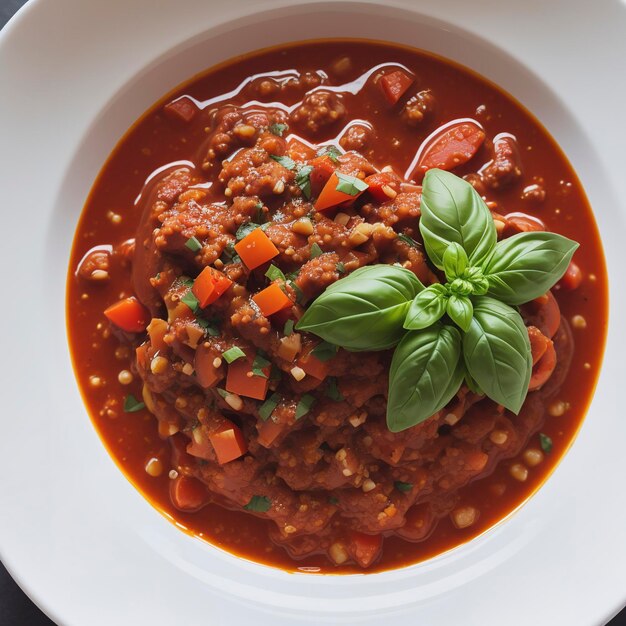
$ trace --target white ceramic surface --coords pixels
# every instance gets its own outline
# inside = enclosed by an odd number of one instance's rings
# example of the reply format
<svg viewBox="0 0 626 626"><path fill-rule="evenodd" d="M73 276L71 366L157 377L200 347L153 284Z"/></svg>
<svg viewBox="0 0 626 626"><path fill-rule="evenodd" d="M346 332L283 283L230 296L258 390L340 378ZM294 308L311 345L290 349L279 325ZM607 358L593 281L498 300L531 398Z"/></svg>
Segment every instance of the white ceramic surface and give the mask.
<svg viewBox="0 0 626 626"><path fill-rule="evenodd" d="M626 3L608 0L559 2L488 0L477 2L389 0L383 6L372 2L291 3L285 0L183 0L109 0L105 1L35 0L22 9L0 35L0 184L2 236L0 271L5 295L1 313L0 556L22 587L57 623L72 625L223 625L366 624L481 625L588 625L605 623L626 601L626 494L623 463L626 422L618 401L623 375L625 300L620 269L626 210L623 104L626 97ZM235 54L282 42L325 36L359 36L396 41L430 50L464 63L507 89L538 116L563 147L577 170L594 206L606 249L611 283L611 321L606 359L594 403L577 442L545 486L516 515L478 539L427 563L383 574L344 577L289 574L238 559L183 534L159 515L126 481L106 453L86 415L71 372L64 322L64 284L72 235L87 192L110 150L132 121L165 92L198 71Z"/></svg>

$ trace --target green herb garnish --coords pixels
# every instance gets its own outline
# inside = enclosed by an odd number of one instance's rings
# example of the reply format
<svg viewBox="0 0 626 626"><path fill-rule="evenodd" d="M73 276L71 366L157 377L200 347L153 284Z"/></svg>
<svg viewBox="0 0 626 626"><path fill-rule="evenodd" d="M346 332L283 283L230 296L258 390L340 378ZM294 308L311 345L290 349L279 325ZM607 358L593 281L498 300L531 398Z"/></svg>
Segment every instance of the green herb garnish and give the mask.
<svg viewBox="0 0 626 626"><path fill-rule="evenodd" d="M282 137L285 131L286 132L289 128L288 124L281 123L275 123L271 125L270 124L269 129L271 133L280 137Z"/></svg>
<svg viewBox="0 0 626 626"><path fill-rule="evenodd" d="M263 370L265 368L270 365L271 362L259 351L255 356L252 366L252 371L254 375L266 378L268 377Z"/></svg>
<svg viewBox="0 0 626 626"><path fill-rule="evenodd" d="M339 499L334 496L329 496L328 499L328 503L335 506L339 504Z"/></svg>
<svg viewBox="0 0 626 626"><path fill-rule="evenodd" d="M313 259L323 254L323 252L320 246L315 242L311 245L310 254L310 259Z"/></svg>
<svg viewBox="0 0 626 626"><path fill-rule="evenodd" d="M445 275L445 282L425 287L410 271L395 265L376 265L363 267L334 283L309 306L295 328L314 333L329 343L354 351L384 350L395 347L390 369L386 424L391 431L397 432L423 422L450 402L466 378L488 397L517 414L526 398L532 367L531 349L527 330L516 306L545 294L564 274L578 244L557 234L546 232L524 232L498 242L492 216L486 204L470 184L449 172L431 168L426 174L423 183L419 228L429 260Z"/></svg>
<svg viewBox="0 0 626 626"><path fill-rule="evenodd" d="M405 482L399 481L395 481L394 483L394 487L399 491L406 493L411 491L413 487L413 485L414 484Z"/></svg>
<svg viewBox="0 0 626 626"><path fill-rule="evenodd" d="M193 236L186 241L185 246L190 250L193 252L197 252L201 250L202 246L198 240L195 236Z"/></svg>
<svg viewBox="0 0 626 626"><path fill-rule="evenodd" d="M402 241L410 246L414 248L420 248L420 247L417 241L416 241L411 237L403 233L399 234L398 235L398 239Z"/></svg>
<svg viewBox="0 0 626 626"><path fill-rule="evenodd" d="M197 298L190 289L180 300L185 304L195 313L200 309L199 302Z"/></svg>
<svg viewBox="0 0 626 626"><path fill-rule="evenodd" d="M294 320L288 319L284 326L283 333L286 336L290 336L293 332L295 323Z"/></svg>
<svg viewBox="0 0 626 626"><path fill-rule="evenodd" d="M311 188L310 175L313 170L313 167L309 165L299 166L295 177L295 181L296 185L300 188L304 196L307 200L311 198Z"/></svg>
<svg viewBox="0 0 626 626"><path fill-rule="evenodd" d="M236 232L235 236L237 241L239 241L258 228L261 228L264 232L270 224L258 224L254 222L250 221L239 226Z"/></svg>
<svg viewBox="0 0 626 626"><path fill-rule="evenodd" d="M130 394L124 398L123 410L127 413L132 413L137 412L145 408L145 403L136 399L134 395Z"/></svg>
<svg viewBox="0 0 626 626"><path fill-rule="evenodd" d="M237 253L232 242L231 242L226 245L221 254L220 259L224 264L241 262L241 259Z"/></svg>
<svg viewBox="0 0 626 626"><path fill-rule="evenodd" d="M264 496L253 495L249 502L243 508L249 511L258 512L267 512L271 507L271 502L268 497Z"/></svg>
<svg viewBox="0 0 626 626"><path fill-rule="evenodd" d="M284 167L289 170L295 170L297 166L296 162L288 156L284 156L270 155L270 158L274 160Z"/></svg>
<svg viewBox="0 0 626 626"><path fill-rule="evenodd" d="M336 190L351 196L356 196L361 192L365 190L370 186L362 180L354 176L348 175L337 171L335 173L338 179L338 182L336 186Z"/></svg>
<svg viewBox="0 0 626 626"><path fill-rule="evenodd" d="M315 402L315 397L309 394L304 394L301 398L297 405L295 415L295 419L298 420L308 413Z"/></svg>
<svg viewBox="0 0 626 626"><path fill-rule="evenodd" d="M245 358L246 356L245 352L238 347L235 346L227 350L222 353L222 358L229 364L235 361L240 358Z"/></svg>
<svg viewBox="0 0 626 626"><path fill-rule="evenodd" d="M281 401L281 396L278 392L274 392L271 396L262 403L258 410L260 418L265 421L270 417L274 410Z"/></svg>
<svg viewBox="0 0 626 626"><path fill-rule="evenodd" d="M341 275L345 274L346 273L345 264L342 262L338 262L336 265L336 271Z"/></svg>
<svg viewBox="0 0 626 626"><path fill-rule="evenodd" d="M540 444L542 449L545 453L551 453L553 446L553 442L551 438L547 435L543 433L539 433Z"/></svg>
<svg viewBox="0 0 626 626"><path fill-rule="evenodd" d="M327 384L325 392L325 395L331 399L337 402L343 401L344 398L340 391L338 387L338 382L336 377L327 377Z"/></svg>
<svg viewBox="0 0 626 626"><path fill-rule="evenodd" d="M326 341L322 341L314 347L310 354L317 358L319 360L323 362L327 361L331 359L336 356L338 350L338 346L330 343Z"/></svg>
<svg viewBox="0 0 626 626"><path fill-rule="evenodd" d="M286 279L285 275L279 268L272 264L271 264L268 269L265 273L265 275L270 281L279 280L285 281Z"/></svg>
<svg viewBox="0 0 626 626"><path fill-rule="evenodd" d="M316 156L327 156L335 163L337 163L339 157L342 153L337 147L330 145L329 146L325 146L321 148L317 151Z"/></svg>
<svg viewBox="0 0 626 626"><path fill-rule="evenodd" d="M196 316L196 321L198 324L205 332L209 336L218 336L220 333L219 327L217 322L215 321L208 320L199 316Z"/></svg>

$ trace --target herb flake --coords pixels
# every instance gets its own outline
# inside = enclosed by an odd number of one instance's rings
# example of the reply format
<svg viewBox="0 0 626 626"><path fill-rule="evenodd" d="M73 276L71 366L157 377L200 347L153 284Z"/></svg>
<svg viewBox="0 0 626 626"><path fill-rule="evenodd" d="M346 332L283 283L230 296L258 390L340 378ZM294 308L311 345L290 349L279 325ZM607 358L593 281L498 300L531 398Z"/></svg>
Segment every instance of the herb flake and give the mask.
<svg viewBox="0 0 626 626"><path fill-rule="evenodd" d="M190 289L180 300L185 304L195 313L200 309L199 302L197 298Z"/></svg>
<svg viewBox="0 0 626 626"><path fill-rule="evenodd" d="M551 453L553 446L553 442L551 438L547 435L543 433L539 433L539 437L540 443L542 450L546 453Z"/></svg>
<svg viewBox="0 0 626 626"><path fill-rule="evenodd" d="M268 378L267 374L262 370L270 365L270 361L266 358L258 351L253 361L252 367L252 371L254 375L259 376L264 378Z"/></svg>
<svg viewBox="0 0 626 626"><path fill-rule="evenodd" d="M403 233L399 234L398 235L398 239L403 242L414 248L418 248L420 247L418 243L414 239L407 235Z"/></svg>
<svg viewBox="0 0 626 626"><path fill-rule="evenodd" d="M287 321L284 326L283 333L285 336L289 336L293 333L295 322L291 319L287 320Z"/></svg>
<svg viewBox="0 0 626 626"><path fill-rule="evenodd" d="M295 170L297 166L295 161L288 156L270 155L270 158L274 160L284 167L289 170Z"/></svg>
<svg viewBox="0 0 626 626"><path fill-rule="evenodd" d="M141 401L137 400L133 394L128 394L124 399L123 410L127 413L132 413L137 412L145 408L145 403Z"/></svg>
<svg viewBox="0 0 626 626"><path fill-rule="evenodd" d="M271 264L266 272L265 271L265 276L271 281L279 280L285 281L286 279L285 274L275 265Z"/></svg>
<svg viewBox="0 0 626 626"><path fill-rule="evenodd" d="M331 359L336 355L339 347L326 341L322 341L314 347L310 354L317 358L318 360L323 362L327 361Z"/></svg>
<svg viewBox="0 0 626 626"><path fill-rule="evenodd" d="M410 492L413 488L413 484L411 483L399 481L395 481L394 483L394 487L399 491L406 493Z"/></svg>
<svg viewBox="0 0 626 626"><path fill-rule="evenodd" d="M259 415L262 420L265 421L270 418L274 410L281 401L281 396L278 392L274 392L271 396L262 403L259 408Z"/></svg>
<svg viewBox="0 0 626 626"><path fill-rule="evenodd" d="M263 496L253 495L249 502L243 508L249 511L258 512L267 512L271 507L271 501L267 496Z"/></svg>
<svg viewBox="0 0 626 626"><path fill-rule="evenodd" d="M269 126L269 131L273 134L280 137L283 137L284 132L286 132L289 128L290 127L286 124L282 123L275 123Z"/></svg>
<svg viewBox="0 0 626 626"><path fill-rule="evenodd" d="M340 402L344 400L344 397L341 393L338 386L338 382L336 377L327 377L327 384L325 392L325 395L335 402Z"/></svg>
<svg viewBox="0 0 626 626"><path fill-rule="evenodd" d="M298 420L307 414L315 403L315 397L309 394L304 394L301 398L297 405L295 415L295 419Z"/></svg>
<svg viewBox="0 0 626 626"><path fill-rule="evenodd" d="M317 151L316 156L320 157L323 156L328 156L333 163L337 163L339 157L342 153L338 148L332 145L328 145L323 147Z"/></svg>
<svg viewBox="0 0 626 626"><path fill-rule="evenodd" d="M345 264L342 262L338 262L336 265L336 271L341 275L345 274L346 273Z"/></svg>
<svg viewBox="0 0 626 626"><path fill-rule="evenodd" d="M195 236L193 236L187 240L185 244L186 247L194 253L199 251L203 248L201 244Z"/></svg>
<svg viewBox="0 0 626 626"><path fill-rule="evenodd" d="M241 240L258 228L265 230L268 226L268 224L258 224L254 222L250 221L240 225L236 232L235 237L237 241Z"/></svg>
<svg viewBox="0 0 626 626"><path fill-rule="evenodd" d="M309 165L305 165L298 168L297 173L295 177L295 181L296 185L300 188L305 198L308 200L311 198L311 188L310 175L313 170L313 167Z"/></svg>
<svg viewBox="0 0 626 626"><path fill-rule="evenodd" d="M311 246L310 253L310 259L314 259L323 254L323 252L321 248L318 244L319 243L314 242Z"/></svg>
<svg viewBox="0 0 626 626"><path fill-rule="evenodd" d="M229 364L235 361L240 358L245 358L246 356L245 352L238 347L235 346L227 350L222 353L222 358L228 362Z"/></svg>
<svg viewBox="0 0 626 626"><path fill-rule="evenodd" d="M354 176L348 175L337 171L336 174L338 181L336 186L336 190L350 196L356 196L370 187L369 184Z"/></svg>

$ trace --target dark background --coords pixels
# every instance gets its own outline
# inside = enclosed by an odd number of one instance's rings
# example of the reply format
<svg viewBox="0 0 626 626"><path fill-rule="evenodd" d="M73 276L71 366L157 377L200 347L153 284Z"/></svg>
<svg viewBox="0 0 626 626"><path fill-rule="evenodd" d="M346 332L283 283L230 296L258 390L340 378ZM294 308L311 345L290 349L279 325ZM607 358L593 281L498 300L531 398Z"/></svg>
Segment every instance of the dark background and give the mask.
<svg viewBox="0 0 626 626"><path fill-rule="evenodd" d="M12 579L0 562L0 626L56 626L53 622L49 619L33 604ZM0 0L0 28L2 28L18 9L24 4L25 0ZM626 626L626 608L612 620L608 626Z"/></svg>

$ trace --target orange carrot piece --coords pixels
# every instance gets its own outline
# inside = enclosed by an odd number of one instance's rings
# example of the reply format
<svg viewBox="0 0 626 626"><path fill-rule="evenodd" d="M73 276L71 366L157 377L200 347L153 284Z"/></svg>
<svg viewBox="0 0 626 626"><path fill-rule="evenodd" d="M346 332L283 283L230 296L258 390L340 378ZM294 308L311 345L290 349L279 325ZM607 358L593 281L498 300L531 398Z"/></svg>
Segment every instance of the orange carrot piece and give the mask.
<svg viewBox="0 0 626 626"><path fill-rule="evenodd" d="M257 228L246 236L234 246L237 253L249 269L254 269L278 255L279 251L273 243L261 228Z"/></svg>
<svg viewBox="0 0 626 626"><path fill-rule="evenodd" d="M262 314L267 317L283 309L290 308L293 304L292 300L283 291L277 283L274 283L253 296L252 299L260 309Z"/></svg>
<svg viewBox="0 0 626 626"><path fill-rule="evenodd" d="M214 302L232 285L232 281L226 277L223 273L211 267L207 266L202 271L196 278L192 287L192 291L198 300L199 306L203 308Z"/></svg>
<svg viewBox="0 0 626 626"><path fill-rule="evenodd" d="M123 330L129 332L143 332L146 328L150 317L147 311L139 301L134 297L125 298L110 306L104 311L104 315L114 324Z"/></svg>
<svg viewBox="0 0 626 626"><path fill-rule="evenodd" d="M353 195L338 190L337 187L340 183L340 180L336 172L333 173L324 186L315 203L315 210L320 211L336 206L345 202L352 202L362 194L365 189L358 191Z"/></svg>
<svg viewBox="0 0 626 626"><path fill-rule="evenodd" d="M214 386L218 381L220 377L220 373L219 368L215 368L213 364L215 359L215 355L210 348L201 343L196 349L194 359L194 365L195 375L198 382L204 389Z"/></svg>
<svg viewBox="0 0 626 626"><path fill-rule="evenodd" d="M210 434L209 439L217 456L219 464L222 465L240 457L247 452L247 443L239 427L226 419L223 426L217 431Z"/></svg>
<svg viewBox="0 0 626 626"><path fill-rule="evenodd" d="M252 359L246 359L240 358L228 365L228 371L226 383L226 391L242 396L248 397L260 400L264 400L266 396L269 380L270 367L268 366L262 370L267 378L252 373Z"/></svg>
<svg viewBox="0 0 626 626"><path fill-rule="evenodd" d="M379 83L388 102L392 105L396 104L412 84L415 80L412 76L401 70L398 70L385 75L381 78Z"/></svg>

